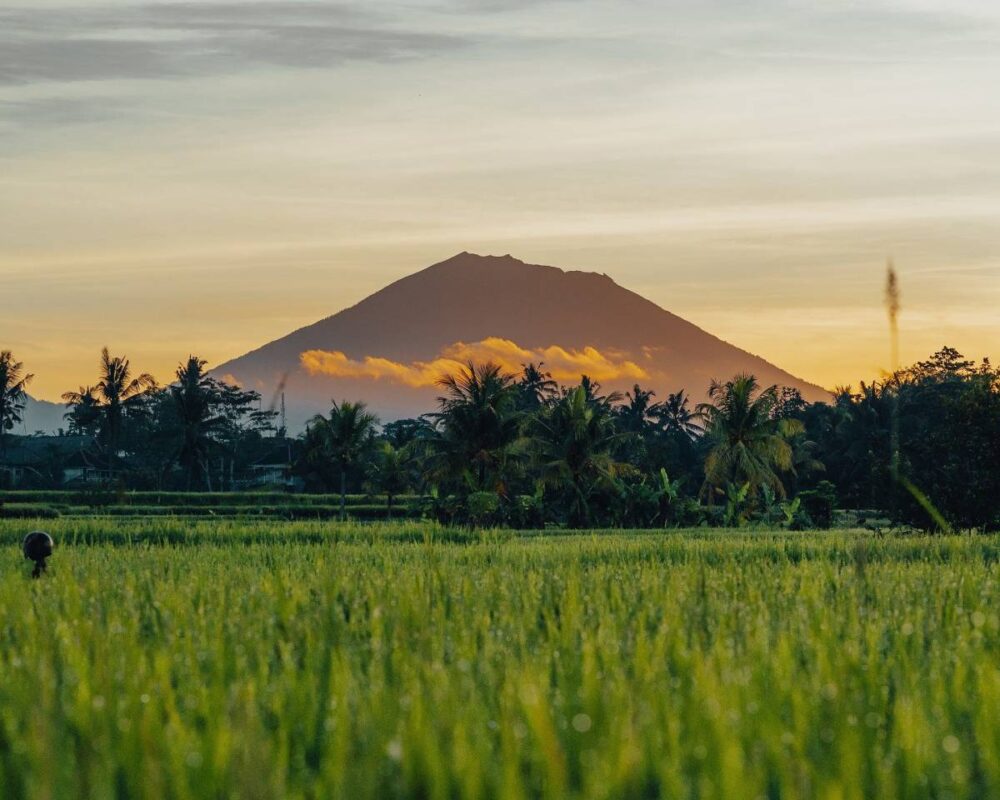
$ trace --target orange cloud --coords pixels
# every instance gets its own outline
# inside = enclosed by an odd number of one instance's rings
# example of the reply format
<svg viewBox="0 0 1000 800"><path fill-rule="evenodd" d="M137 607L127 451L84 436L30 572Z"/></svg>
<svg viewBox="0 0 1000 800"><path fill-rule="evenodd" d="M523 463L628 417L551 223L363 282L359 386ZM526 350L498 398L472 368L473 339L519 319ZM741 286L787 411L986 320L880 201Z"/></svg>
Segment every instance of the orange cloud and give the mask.
<svg viewBox="0 0 1000 800"><path fill-rule="evenodd" d="M413 387L432 387L444 376L458 372L470 361L478 362L493 361L509 372L519 372L523 363L542 362L555 380L566 383L578 381L583 373L598 381L648 379L648 372L632 361L588 347L578 350L565 348L557 345L532 349L524 348L507 339L492 337L471 343L458 342L447 347L433 360L404 363L376 356L367 356L360 360L352 359L339 351L310 350L300 354L301 363L309 373L346 378L364 378L390 381Z"/></svg>

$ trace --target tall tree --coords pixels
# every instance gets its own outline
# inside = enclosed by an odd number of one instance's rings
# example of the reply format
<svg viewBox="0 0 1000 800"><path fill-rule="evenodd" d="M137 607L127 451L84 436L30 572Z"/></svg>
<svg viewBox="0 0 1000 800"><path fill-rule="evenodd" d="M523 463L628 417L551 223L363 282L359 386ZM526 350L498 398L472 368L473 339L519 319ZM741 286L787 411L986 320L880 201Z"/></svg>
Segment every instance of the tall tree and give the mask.
<svg viewBox="0 0 1000 800"><path fill-rule="evenodd" d="M215 435L222 423L222 418L216 412L218 393L215 383L204 371L207 362L191 355L185 363L179 364L176 373L176 383L170 387L170 394L181 429L181 440L177 460L185 470L187 490L191 489L194 478L199 473L204 477L208 491L212 490L210 470L208 464L211 449L216 443Z"/></svg>
<svg viewBox="0 0 1000 800"><path fill-rule="evenodd" d="M317 415L309 426L312 431L313 440L320 445L322 454L339 474L340 488L340 520L346 520L347 472L357 467L362 458L373 446L378 420L376 416L366 411L366 405L362 402L352 403L345 400L339 404L334 400L328 417Z"/></svg>
<svg viewBox="0 0 1000 800"><path fill-rule="evenodd" d="M665 400L652 406L648 413L655 429L655 435L648 445L650 451L648 468L655 474L659 468L665 468L670 476L685 485L700 485L702 481L702 464L699 452L703 430L699 423L699 418L684 390L667 395Z"/></svg>
<svg viewBox="0 0 1000 800"><path fill-rule="evenodd" d="M15 360L11 351L5 350L0 353L0 457L6 457L7 435L16 425L22 421L22 414L26 404L26 397L25 388L32 379L34 375L24 373L24 364Z"/></svg>
<svg viewBox="0 0 1000 800"><path fill-rule="evenodd" d="M558 395L558 383L552 379L551 373L543 371L544 364L540 362L537 364L533 363L523 364L521 373L516 382L518 393L518 406L520 410L529 413L533 413L552 402Z"/></svg>
<svg viewBox="0 0 1000 800"><path fill-rule="evenodd" d="M579 386L583 390L586 402L609 409L615 404L621 402L624 397L621 392L613 391L605 395L601 394L602 390L601 384L593 379L589 375L583 374ZM575 388L563 388L563 394L567 395L573 392Z"/></svg>
<svg viewBox="0 0 1000 800"><path fill-rule="evenodd" d="M279 413L274 409L261 408L261 397L258 391L248 390L228 382L213 381L213 399L215 403L215 412L219 417L216 438L223 447L220 457L220 469L225 458L228 457L231 477L237 464L253 447L259 447L267 433L279 433L280 440L286 438L274 425ZM221 470L220 483L224 481L225 469Z"/></svg>
<svg viewBox="0 0 1000 800"><path fill-rule="evenodd" d="M446 393L438 399L439 411L429 416L433 426L425 441L426 451L425 461L431 482L449 484L461 491L494 491L502 495L506 494L507 469L513 456L515 445L520 438L521 413L517 409L518 392L513 377L495 363L475 364L471 362L456 375L448 375L438 382Z"/></svg>
<svg viewBox="0 0 1000 800"><path fill-rule="evenodd" d="M92 386L81 386L77 391L67 392L62 395L62 399L67 403L68 409L64 416L68 423L69 432L76 435L91 436L96 436L101 420L101 410L96 388Z"/></svg>
<svg viewBox="0 0 1000 800"><path fill-rule="evenodd" d="M792 467L792 449L787 440L792 420L778 420L773 416L779 402L776 386L761 390L755 376L741 374L724 383L713 380L708 391L709 402L698 405L698 410L705 422L706 434L710 448L706 458L704 491L712 496L725 491L727 486L749 486L749 492L755 497L763 486L770 486L779 497L787 496L779 475Z"/></svg>
<svg viewBox="0 0 1000 800"><path fill-rule="evenodd" d="M692 440L703 432L697 412L691 409L689 398L683 389L677 392L669 394L666 400L653 406L650 410L650 414L665 433L679 435Z"/></svg>
<svg viewBox="0 0 1000 800"><path fill-rule="evenodd" d="M635 384L631 392L626 392L624 402L617 407L618 424L621 430L639 435L647 433L652 421L652 413L655 407L653 400L656 392L642 389L639 384Z"/></svg>
<svg viewBox="0 0 1000 800"><path fill-rule="evenodd" d="M96 399L99 412L97 431L98 442L107 455L109 470L114 471L124 439L126 418L131 414L140 413L144 402L156 387L156 380L148 373L133 376L129 360L124 357L111 357L106 346L101 353L99 380L94 389L93 395ZM76 392L63 394L63 398L71 407L88 402L88 397Z"/></svg>
<svg viewBox="0 0 1000 800"><path fill-rule="evenodd" d="M377 449L370 471L370 481L374 488L386 495L387 519L392 517L394 498L411 487L413 478L410 452L407 447L397 448L387 441L382 441Z"/></svg>
<svg viewBox="0 0 1000 800"><path fill-rule="evenodd" d="M593 402L584 386L577 386L541 414L534 418L531 428L533 448L541 482L565 502L570 524L577 527L589 526L592 522L594 497L601 489L613 489L615 477L627 471L629 466L615 461L613 452L623 434L617 431L608 406Z"/></svg>

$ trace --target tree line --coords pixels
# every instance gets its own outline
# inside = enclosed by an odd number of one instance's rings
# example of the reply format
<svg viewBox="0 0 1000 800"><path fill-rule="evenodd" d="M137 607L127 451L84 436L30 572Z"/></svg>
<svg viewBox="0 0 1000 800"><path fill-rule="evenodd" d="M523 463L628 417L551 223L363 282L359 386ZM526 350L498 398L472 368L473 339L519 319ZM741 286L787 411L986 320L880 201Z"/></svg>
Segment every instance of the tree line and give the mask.
<svg viewBox="0 0 1000 800"><path fill-rule="evenodd" d="M381 424L362 402L333 402L328 413L314 418L295 439L278 428L275 411L262 408L260 394L206 376L205 362L193 356L177 367L174 383L162 388L147 374L133 374L128 360L103 351L98 382L66 394L68 431L92 438L93 458L104 465L108 479L136 488L224 489L233 485L232 474L279 442L286 446L291 469L304 491L339 493L343 516L347 492L371 492L384 496L390 512L400 496L420 496L425 514L447 523L539 527L550 524L580 528L766 524L798 528L830 526L835 509L852 509L863 518L928 529L997 528L1000 522L1000 373L986 360L977 364L946 347L932 357L874 382L836 389L828 403L807 403L796 389L762 385L750 374L710 383L704 402L694 402L684 390L661 398L638 384L626 393L608 392L584 375L577 386L559 386L540 364L526 364L517 375L491 363L473 363L441 380L437 409L420 417ZM5 438L20 418L28 376L9 351L0 354L0 460Z"/></svg>
<svg viewBox="0 0 1000 800"><path fill-rule="evenodd" d="M276 428L276 412L262 408L260 393L214 379L205 373L206 362L192 355L177 367L174 383L162 388L149 373L135 373L128 358L113 355L103 348L96 382L62 394L67 408L65 435L82 437L88 442L82 453L97 478L122 488L205 490L232 488L233 475L273 446L273 436L285 434ZM33 378L8 350L0 352L0 467L4 462L13 429L21 421L26 402L26 388ZM63 475L58 458L46 470L33 474L32 486L57 489Z"/></svg>

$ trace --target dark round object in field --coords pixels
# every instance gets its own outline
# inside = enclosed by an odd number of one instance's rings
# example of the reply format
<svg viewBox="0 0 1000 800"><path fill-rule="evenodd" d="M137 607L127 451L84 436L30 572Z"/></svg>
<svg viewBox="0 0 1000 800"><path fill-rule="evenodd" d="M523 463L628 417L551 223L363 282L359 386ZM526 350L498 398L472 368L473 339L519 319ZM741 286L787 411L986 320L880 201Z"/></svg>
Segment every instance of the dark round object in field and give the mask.
<svg viewBox="0 0 1000 800"><path fill-rule="evenodd" d="M46 568L46 559L52 555L54 547L54 541L48 533L41 531L33 531L26 536L23 543L23 550L25 559L35 562L35 567L31 576L37 578Z"/></svg>

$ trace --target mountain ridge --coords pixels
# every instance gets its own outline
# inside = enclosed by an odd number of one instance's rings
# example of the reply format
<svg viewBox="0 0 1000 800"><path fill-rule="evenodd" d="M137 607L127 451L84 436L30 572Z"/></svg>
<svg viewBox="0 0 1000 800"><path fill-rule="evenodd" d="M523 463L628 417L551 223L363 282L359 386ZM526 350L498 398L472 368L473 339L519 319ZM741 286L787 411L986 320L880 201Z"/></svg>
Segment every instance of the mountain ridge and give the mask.
<svg viewBox="0 0 1000 800"><path fill-rule="evenodd" d="M430 411L437 393L432 387L398 385L377 373L380 363L388 374L412 376L413 365L428 364L458 344L475 344L494 337L515 345L529 356L557 346L573 354L592 347L611 364L632 361L650 376L639 382L663 395L684 387L694 398L702 395L712 377L723 379L742 371L752 372L765 384L795 386L810 400L828 399L829 393L712 334L619 284L606 274L530 264L510 256L483 256L464 252L398 279L353 305L213 368L213 375L231 377L268 397L286 376L286 394L297 418L326 410L332 397L365 400L386 419ZM335 362L335 374L310 374L302 367L302 354L309 352L341 354ZM611 381L606 388L625 388L634 382L634 374L626 383Z"/></svg>

